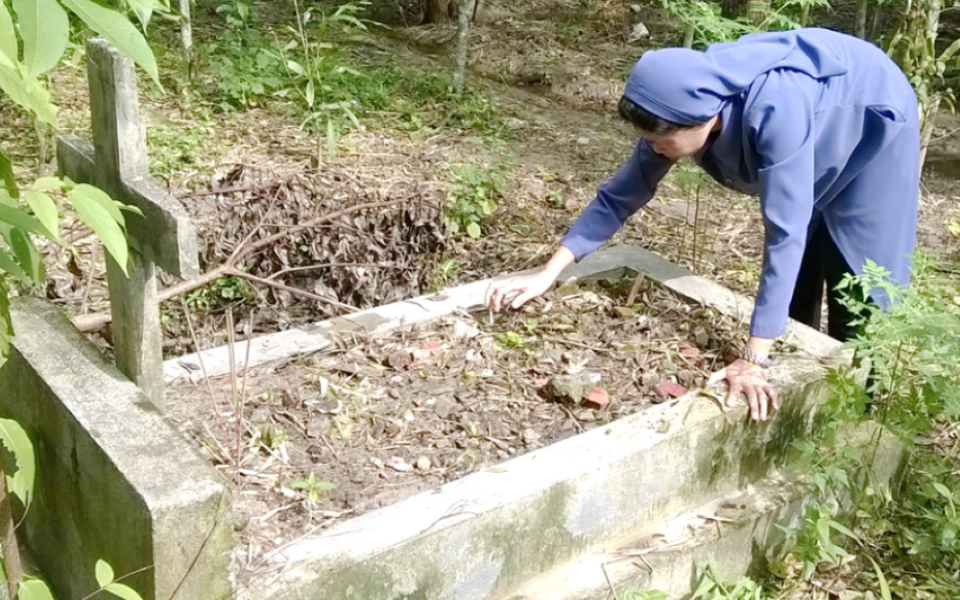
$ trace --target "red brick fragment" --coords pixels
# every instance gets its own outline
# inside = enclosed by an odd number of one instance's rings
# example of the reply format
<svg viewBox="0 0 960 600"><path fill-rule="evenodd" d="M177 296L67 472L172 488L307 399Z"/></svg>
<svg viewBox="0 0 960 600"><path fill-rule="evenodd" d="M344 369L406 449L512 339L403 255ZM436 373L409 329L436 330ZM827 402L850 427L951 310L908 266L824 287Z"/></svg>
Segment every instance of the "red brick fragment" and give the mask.
<svg viewBox="0 0 960 600"><path fill-rule="evenodd" d="M688 389L668 379L666 379L652 389L653 391L660 396L665 397L677 398L687 393Z"/></svg>
<svg viewBox="0 0 960 600"><path fill-rule="evenodd" d="M584 400L588 404L593 405L599 408L603 408L607 406L610 401L608 392L604 388L598 387L594 387L587 395Z"/></svg>

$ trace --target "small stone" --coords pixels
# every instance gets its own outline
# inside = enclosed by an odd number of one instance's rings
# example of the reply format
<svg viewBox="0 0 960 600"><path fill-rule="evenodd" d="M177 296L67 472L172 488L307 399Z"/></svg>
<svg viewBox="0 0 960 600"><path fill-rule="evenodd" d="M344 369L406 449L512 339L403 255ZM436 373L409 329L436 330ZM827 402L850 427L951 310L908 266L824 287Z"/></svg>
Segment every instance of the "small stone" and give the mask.
<svg viewBox="0 0 960 600"><path fill-rule="evenodd" d="M415 420L416 418L413 412L413 411L408 409L404 414L403 417L405 421L411 422Z"/></svg>
<svg viewBox="0 0 960 600"><path fill-rule="evenodd" d="M687 393L687 389L671 380L666 379L652 389L659 396L664 397L677 398Z"/></svg>
<svg viewBox="0 0 960 600"><path fill-rule="evenodd" d="M539 440L541 436L535 430L531 429L525 429L522 433L522 435L524 442L529 443Z"/></svg>
<svg viewBox="0 0 960 600"><path fill-rule="evenodd" d="M390 460L388 466L394 470L400 472L409 472L413 470L413 466L406 462L403 458L394 456Z"/></svg>
<svg viewBox="0 0 960 600"><path fill-rule="evenodd" d="M374 457L370 457L370 462L378 468L383 468L385 465L383 461L378 458Z"/></svg>
<svg viewBox="0 0 960 600"><path fill-rule="evenodd" d="M581 137L577 139L577 144L580 145L586 145L590 143L590 139L586 137Z"/></svg>
<svg viewBox="0 0 960 600"><path fill-rule="evenodd" d="M597 416L593 410L582 410L575 413L576 420L583 422L592 422L596 420Z"/></svg>
<svg viewBox="0 0 960 600"><path fill-rule="evenodd" d="M455 321L453 329L453 338L459 340L471 339L475 337L479 334L479 329L475 323L469 323L465 321Z"/></svg>
<svg viewBox="0 0 960 600"><path fill-rule="evenodd" d="M696 376L694 372L688 369L681 369L677 376L681 384L689 388L694 383Z"/></svg>
<svg viewBox="0 0 960 600"><path fill-rule="evenodd" d="M636 42L649 36L649 31L647 27L644 23L640 22L634 26L628 39L630 43Z"/></svg>
<svg viewBox="0 0 960 600"><path fill-rule="evenodd" d="M630 3L629 8L632 12L636 14L641 12L642 8L639 4L631 4Z"/></svg>
<svg viewBox="0 0 960 600"><path fill-rule="evenodd" d="M542 388L549 384L550 380L549 378L535 378L533 381L533 385L538 389Z"/></svg>
<svg viewBox="0 0 960 600"><path fill-rule="evenodd" d="M489 438L489 441L495 445L499 450L505 451L509 450L509 445L505 442L501 440L494 438Z"/></svg>
<svg viewBox="0 0 960 600"><path fill-rule="evenodd" d="M690 362L694 364L699 360L700 350L694 347L688 347L681 350L681 355Z"/></svg>
<svg viewBox="0 0 960 600"><path fill-rule="evenodd" d="M435 442L435 446L439 449L448 448L452 447L453 443L449 439L445 438L441 438Z"/></svg>
<svg viewBox="0 0 960 600"><path fill-rule="evenodd" d="M334 511L323 511L320 515L324 518L331 519L335 519L340 517L342 513Z"/></svg>
<svg viewBox="0 0 960 600"><path fill-rule="evenodd" d="M643 387L647 388L651 388L658 384L660 380L660 375L654 372L644 372L641 377L641 383Z"/></svg>
<svg viewBox="0 0 960 600"><path fill-rule="evenodd" d="M577 374L565 375L557 375L553 377L544 389L547 396L554 401L578 404L589 392L601 383L601 374L595 373L582 372Z"/></svg>
<svg viewBox="0 0 960 600"><path fill-rule="evenodd" d="M433 340L424 343L421 347L421 351L427 352L432 351L439 350L442 346L442 342Z"/></svg>
<svg viewBox="0 0 960 600"><path fill-rule="evenodd" d="M578 211L580 208L580 202L574 198L570 198L564 202L564 210L571 212Z"/></svg>
<svg viewBox="0 0 960 600"><path fill-rule="evenodd" d="M395 370L403 370L410 366L413 362L413 358L410 352L406 350L399 350L392 353L386 357L386 361L387 365Z"/></svg>
<svg viewBox="0 0 960 600"><path fill-rule="evenodd" d="M418 458L416 465L417 469L421 471L429 471L431 467L431 461L426 456L422 456Z"/></svg>
<svg viewBox="0 0 960 600"><path fill-rule="evenodd" d="M608 391L600 387L595 387L586 395L585 400L586 403L593 405L599 408L604 408L610 403Z"/></svg>
<svg viewBox="0 0 960 600"><path fill-rule="evenodd" d="M709 333L707 332L705 328L701 326L696 328L694 332L695 340L698 347L703 348L707 347L711 341Z"/></svg>
<svg viewBox="0 0 960 600"><path fill-rule="evenodd" d="M272 412L268 406L260 406L254 409L249 419L252 424L270 423L271 421Z"/></svg>
<svg viewBox="0 0 960 600"><path fill-rule="evenodd" d="M311 438L321 438L331 428L332 424L328 417L313 417L308 423L306 429L307 436Z"/></svg>

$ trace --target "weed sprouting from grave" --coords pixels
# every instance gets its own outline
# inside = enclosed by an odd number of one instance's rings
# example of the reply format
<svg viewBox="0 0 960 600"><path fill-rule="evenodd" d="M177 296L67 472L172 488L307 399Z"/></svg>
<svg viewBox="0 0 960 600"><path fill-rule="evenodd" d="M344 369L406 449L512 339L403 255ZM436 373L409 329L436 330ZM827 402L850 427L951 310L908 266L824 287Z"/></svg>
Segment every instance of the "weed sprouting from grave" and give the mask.
<svg viewBox="0 0 960 600"><path fill-rule="evenodd" d="M497 209L507 185L506 178L497 168L485 168L471 163L452 166L446 175L449 182L447 197L447 225L454 234L463 232L475 239L482 235L482 225Z"/></svg>

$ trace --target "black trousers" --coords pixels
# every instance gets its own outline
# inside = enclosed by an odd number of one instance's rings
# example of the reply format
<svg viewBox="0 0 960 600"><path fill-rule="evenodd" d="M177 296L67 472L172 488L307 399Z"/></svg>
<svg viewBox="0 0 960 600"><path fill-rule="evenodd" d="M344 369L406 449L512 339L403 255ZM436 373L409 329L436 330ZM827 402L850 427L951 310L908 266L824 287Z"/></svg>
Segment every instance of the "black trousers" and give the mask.
<svg viewBox="0 0 960 600"><path fill-rule="evenodd" d="M855 316L839 302L840 293L835 289L845 275L853 273L829 232L827 226L821 221L816 227L808 242L802 261L789 311L789 317L820 331L823 296L825 284L827 289L828 327L828 335L841 341L846 341L856 336L858 330L850 324Z"/></svg>

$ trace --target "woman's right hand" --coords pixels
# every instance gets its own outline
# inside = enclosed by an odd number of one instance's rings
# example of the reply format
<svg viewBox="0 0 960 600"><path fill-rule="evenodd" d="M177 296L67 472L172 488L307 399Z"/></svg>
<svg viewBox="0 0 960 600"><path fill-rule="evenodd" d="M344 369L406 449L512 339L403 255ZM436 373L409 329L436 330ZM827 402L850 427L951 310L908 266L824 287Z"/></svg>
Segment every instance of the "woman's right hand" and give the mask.
<svg viewBox="0 0 960 600"><path fill-rule="evenodd" d="M511 309L517 309L531 299L541 295L550 289L558 277L550 270L545 269L536 273L518 276L503 280L492 282L485 293L485 306L494 312L498 312L509 303Z"/></svg>

